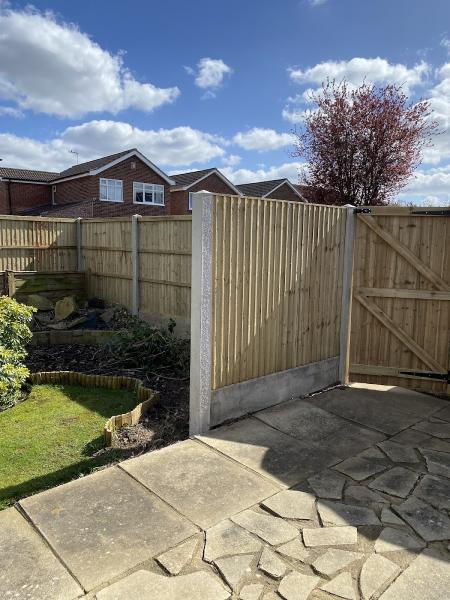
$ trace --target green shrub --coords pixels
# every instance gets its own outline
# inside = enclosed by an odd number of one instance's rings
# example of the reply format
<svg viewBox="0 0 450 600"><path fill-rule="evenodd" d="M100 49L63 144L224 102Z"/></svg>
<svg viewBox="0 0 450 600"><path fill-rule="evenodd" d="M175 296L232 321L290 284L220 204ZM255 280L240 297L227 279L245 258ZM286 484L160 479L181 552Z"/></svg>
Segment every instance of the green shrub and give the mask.
<svg viewBox="0 0 450 600"><path fill-rule="evenodd" d="M21 304L6 296L0 296L0 408L4 408L12 405L20 399L21 389L29 373L23 362L26 356L26 345L32 336L29 326L35 308Z"/></svg>

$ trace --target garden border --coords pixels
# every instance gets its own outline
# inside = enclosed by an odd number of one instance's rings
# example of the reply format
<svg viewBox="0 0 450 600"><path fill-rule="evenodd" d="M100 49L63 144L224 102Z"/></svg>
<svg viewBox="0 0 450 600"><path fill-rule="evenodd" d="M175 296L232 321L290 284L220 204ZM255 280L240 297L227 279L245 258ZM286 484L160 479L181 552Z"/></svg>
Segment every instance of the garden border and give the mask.
<svg viewBox="0 0 450 600"><path fill-rule="evenodd" d="M114 432L118 427L136 425L141 417L152 407L159 401L159 393L151 389L144 386L142 380L136 378L123 376L97 375L91 375L73 371L51 371L49 372L39 372L30 374L31 384L43 384L47 383L56 384L71 384L89 387L103 387L109 389L134 389L137 395L137 399L141 401L135 408L126 413L111 416L107 421L104 427L103 431L107 447L111 447Z"/></svg>

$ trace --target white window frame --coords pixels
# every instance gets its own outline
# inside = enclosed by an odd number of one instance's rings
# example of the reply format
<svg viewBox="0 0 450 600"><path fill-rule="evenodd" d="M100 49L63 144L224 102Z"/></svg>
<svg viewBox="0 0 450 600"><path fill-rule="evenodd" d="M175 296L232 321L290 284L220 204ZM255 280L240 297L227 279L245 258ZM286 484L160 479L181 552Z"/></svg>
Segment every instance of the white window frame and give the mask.
<svg viewBox="0 0 450 600"><path fill-rule="evenodd" d="M153 184L141 182L133 182L133 203L139 205L165 206L165 192L164 185L157 184ZM162 192L162 202L148 201L144 200L141 202L136 200L136 186L142 186L142 190L145 198L145 193L152 192L152 198L154 198L154 192Z"/></svg>
<svg viewBox="0 0 450 600"><path fill-rule="evenodd" d="M99 195L100 201L109 202L123 202L123 181L121 180L106 178L100 178L99 183ZM120 199L118 200L114 198L112 199L108 197L110 187L115 191L120 188ZM107 198L102 197L102 187L106 186L107 192Z"/></svg>
<svg viewBox="0 0 450 600"><path fill-rule="evenodd" d="M188 210L192 211L193 194L196 192L189 192L188 195Z"/></svg>

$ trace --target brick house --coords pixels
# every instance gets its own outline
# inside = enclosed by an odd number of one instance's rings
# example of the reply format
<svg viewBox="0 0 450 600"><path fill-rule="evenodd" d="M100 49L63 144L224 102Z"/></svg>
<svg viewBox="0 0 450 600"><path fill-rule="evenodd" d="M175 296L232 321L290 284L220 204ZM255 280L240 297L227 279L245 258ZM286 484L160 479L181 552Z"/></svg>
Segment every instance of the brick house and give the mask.
<svg viewBox="0 0 450 600"><path fill-rule="evenodd" d="M46 216L87 217L111 217L135 214L148 215L160 215L189 214L191 207L191 193L198 191L207 191L235 195L241 195L240 191L216 168L179 174L171 176L166 174L137 150L132 149L73 166L59 173L0 168L0 214L38 214Z"/></svg>
<svg viewBox="0 0 450 600"><path fill-rule="evenodd" d="M304 202L308 201L298 186L293 185L288 179L282 179L244 184L235 186L218 168L168 175L136 149L131 149L73 166L59 173L6 168L0 167L0 214L35 214L47 216L76 217L112 217L136 214L147 215L170 215L189 214L192 207L192 194L199 191L207 191L221 194L290 200Z"/></svg>

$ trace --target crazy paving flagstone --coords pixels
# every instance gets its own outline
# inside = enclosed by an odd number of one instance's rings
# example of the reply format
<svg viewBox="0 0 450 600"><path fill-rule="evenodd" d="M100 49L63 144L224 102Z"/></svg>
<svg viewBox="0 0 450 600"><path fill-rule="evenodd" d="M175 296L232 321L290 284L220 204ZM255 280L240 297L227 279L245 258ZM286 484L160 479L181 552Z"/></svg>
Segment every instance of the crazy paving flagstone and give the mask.
<svg viewBox="0 0 450 600"><path fill-rule="evenodd" d="M159 564L171 575L178 575L182 570L191 560L196 549L199 544L199 537L194 537L184 542L178 546L165 552L156 559Z"/></svg>
<svg viewBox="0 0 450 600"><path fill-rule="evenodd" d="M263 506L279 516L283 518L306 520L311 520L316 517L315 502L315 496L309 493L293 490L285 490L273 496L262 502Z"/></svg>
<svg viewBox="0 0 450 600"><path fill-rule="evenodd" d="M286 600L306 600L311 592L321 580L318 577L307 575L293 571L284 577L280 583L278 590L278 593Z"/></svg>
<svg viewBox="0 0 450 600"><path fill-rule="evenodd" d="M450 519L442 512L438 511L428 504L413 496L393 509L426 541L430 542L450 539Z"/></svg>
<svg viewBox="0 0 450 600"><path fill-rule="evenodd" d="M349 458L338 464L334 467L335 469L357 481L362 481L379 472L386 470L387 466L374 459L368 459L357 456Z"/></svg>
<svg viewBox="0 0 450 600"><path fill-rule="evenodd" d="M326 499L335 499L340 500L342 497L343 489L347 478L336 472L328 469L308 478L308 483L318 497Z"/></svg>
<svg viewBox="0 0 450 600"><path fill-rule="evenodd" d="M419 483L414 491L414 495L427 502L436 508L450 510L450 479L432 475L426 475Z"/></svg>
<svg viewBox="0 0 450 600"><path fill-rule="evenodd" d="M384 553L402 550L416 550L423 549L425 545L423 541L407 533L406 531L392 528L385 528L381 533L375 543L375 552L380 553Z"/></svg>
<svg viewBox="0 0 450 600"><path fill-rule="evenodd" d="M253 533L271 545L276 545L284 543L293 539L298 536L299 532L296 528L280 518L267 515L250 510L247 510L232 517L233 521L242 527Z"/></svg>
<svg viewBox="0 0 450 600"><path fill-rule="evenodd" d="M418 473L402 467L395 467L385 472L369 483L369 487L387 494L403 498L406 498L413 488L419 477Z"/></svg>
<svg viewBox="0 0 450 600"><path fill-rule="evenodd" d="M363 558L364 554L335 548L332 548L327 550L324 554L318 557L312 564L315 570L325 575L330 576L339 571L340 571L352 563Z"/></svg>
<svg viewBox="0 0 450 600"><path fill-rule="evenodd" d="M347 600L357 600L357 596L355 590L355 585L351 576L350 573L341 573L333 579L320 587L320 589L326 592Z"/></svg>
<svg viewBox="0 0 450 600"><path fill-rule="evenodd" d="M355 544L357 543L357 528L350 526L342 526L340 527L331 527L308 529L302 529L303 540L305 545L313 547L318 546L335 546Z"/></svg>
<svg viewBox="0 0 450 600"><path fill-rule="evenodd" d="M323 524L363 526L380 525L380 521L372 509L361 506L355 506L329 501L319 501L317 507Z"/></svg>
<svg viewBox="0 0 450 600"><path fill-rule="evenodd" d="M258 568L270 576L276 579L281 579L286 572L287 568L285 563L277 556L273 550L266 546L263 550L258 564Z"/></svg>
<svg viewBox="0 0 450 600"><path fill-rule="evenodd" d="M243 579L252 573L251 565L254 560L254 555L238 555L217 559L214 563L217 567L227 583L233 590L237 588Z"/></svg>
<svg viewBox="0 0 450 600"><path fill-rule="evenodd" d="M372 554L365 562L362 567L360 575L360 587L364 600L369 600L376 593L381 591L399 574L401 569L398 565L386 558L378 554Z"/></svg>
<svg viewBox="0 0 450 600"><path fill-rule="evenodd" d="M381 595L380 600L447 600L449 597L450 583L450 569L448 556L444 556L434 549L426 549L419 555L385 592Z"/></svg>
<svg viewBox="0 0 450 600"><path fill-rule="evenodd" d="M256 553L260 550L262 543L247 531L231 521L227 519L206 531L206 541L204 551L204 560L211 562L218 558L228 555Z"/></svg>

